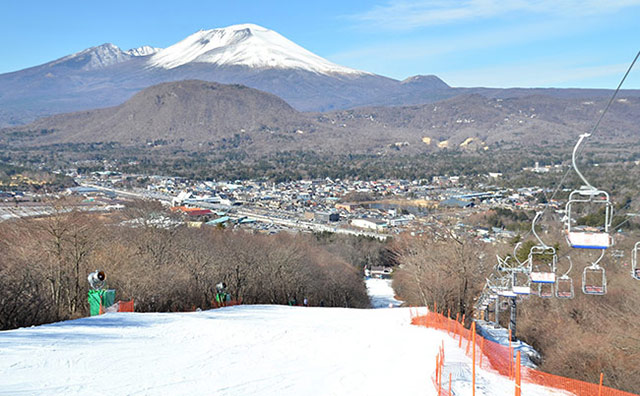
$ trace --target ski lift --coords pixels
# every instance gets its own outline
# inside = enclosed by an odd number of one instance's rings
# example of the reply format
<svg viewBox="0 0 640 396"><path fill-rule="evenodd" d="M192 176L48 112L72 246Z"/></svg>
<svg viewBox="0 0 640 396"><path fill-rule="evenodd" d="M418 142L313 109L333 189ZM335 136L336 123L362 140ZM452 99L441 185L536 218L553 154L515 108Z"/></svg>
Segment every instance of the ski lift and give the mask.
<svg viewBox="0 0 640 396"><path fill-rule="evenodd" d="M521 244L519 241L514 248L513 256L510 256L516 261L517 265L516 267L510 267L511 289L514 294L523 298L531 294L531 290L530 285L531 280L529 276L529 270L527 262L523 263L518 260L516 252Z"/></svg>
<svg viewBox="0 0 640 396"><path fill-rule="evenodd" d="M537 212L532 223L532 232L539 244L531 247L528 257L529 273L532 283L537 283L540 297L553 297L553 285L555 282L555 272L557 264L557 257L555 248L547 245L540 239L535 230L535 224L543 212ZM549 262L545 262L548 258Z"/></svg>
<svg viewBox="0 0 640 396"><path fill-rule="evenodd" d="M517 297L517 294L511 290L500 290L498 293L499 296L511 298Z"/></svg>
<svg viewBox="0 0 640 396"><path fill-rule="evenodd" d="M489 291L490 295L489 296L490 299L496 299L500 296L506 296L505 293L511 293L510 289L508 286L508 280L506 277L498 278L492 273L489 278L486 278L486 282L485 286Z"/></svg>
<svg viewBox="0 0 640 396"><path fill-rule="evenodd" d="M531 294L531 290L530 286L531 280L529 276L528 271L524 270L517 270L513 272L512 279L512 291L517 295L526 296Z"/></svg>
<svg viewBox="0 0 640 396"><path fill-rule="evenodd" d="M587 133L580 135L579 139L573 150L572 157L573 168L585 184L579 189L571 192L566 207L566 215L565 228L566 238L569 245L574 248L597 249L605 249L613 245L613 239L609 233L612 219L613 206L608 193L598 189L591 185L585 178L579 170L576 164L576 155L578 148L584 139L592 135ZM577 204L598 205L604 208L604 222L598 227L572 226L575 221L572 217L572 210Z"/></svg>
<svg viewBox="0 0 640 396"><path fill-rule="evenodd" d="M605 269L598 265L603 257L605 251L603 249L599 258L592 264L584 269L582 283L582 289L584 294L593 295L602 295L606 294L606 276Z"/></svg>
<svg viewBox="0 0 640 396"><path fill-rule="evenodd" d="M537 295L542 298L550 298L554 297L554 288L555 282L553 283L537 283L538 287Z"/></svg>
<svg viewBox="0 0 640 396"><path fill-rule="evenodd" d="M500 297L514 298L518 295L513 291L512 284L512 274L510 273L501 278L500 279L500 285L497 289L497 293L496 294Z"/></svg>
<svg viewBox="0 0 640 396"><path fill-rule="evenodd" d="M513 266L509 264L509 256L506 256L504 259L497 255L496 256L498 262L496 266L494 268L499 272L509 272L512 270Z"/></svg>
<svg viewBox="0 0 640 396"><path fill-rule="evenodd" d="M568 255L567 258L570 264L569 268L566 273L556 279L556 288L555 292L557 298L562 299L570 299L574 298L574 290L572 278L571 279L568 275L572 268L572 263L571 259Z"/></svg>
<svg viewBox="0 0 640 396"><path fill-rule="evenodd" d="M640 242L637 242L634 246L632 253L632 277L637 280L640 280L640 269L638 265L638 251L640 247Z"/></svg>

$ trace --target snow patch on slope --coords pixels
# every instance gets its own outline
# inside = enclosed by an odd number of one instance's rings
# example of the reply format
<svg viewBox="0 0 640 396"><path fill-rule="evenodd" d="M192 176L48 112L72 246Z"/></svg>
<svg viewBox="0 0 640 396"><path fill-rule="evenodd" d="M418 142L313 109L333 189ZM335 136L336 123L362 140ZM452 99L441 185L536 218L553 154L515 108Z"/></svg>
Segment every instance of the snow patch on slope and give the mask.
<svg viewBox="0 0 640 396"><path fill-rule="evenodd" d="M135 57L152 55L161 49L148 46L144 46L124 51L114 44L106 43L101 45L89 48L79 52L61 58L48 64L50 66L65 64L72 67L78 67L82 70L93 70L105 68L109 66L128 61Z"/></svg>
<svg viewBox="0 0 640 396"><path fill-rule="evenodd" d="M133 48L125 52L128 54L134 56L147 56L152 55L162 50L162 48L158 48L145 45L137 48Z"/></svg>
<svg viewBox="0 0 640 396"><path fill-rule="evenodd" d="M306 70L321 74L369 74L364 72L338 65L316 55L287 39L276 32L254 24L240 24L218 29L202 30L171 46L153 55L148 62L149 66L171 69L193 62L198 63L207 63L219 66L247 66L253 68L299 69Z"/></svg>
<svg viewBox="0 0 640 396"><path fill-rule="evenodd" d="M126 61L131 59L131 55L127 54L118 47L110 43L106 43L99 46L92 47L84 50L64 57L50 63L50 66L66 63L70 65L82 65L81 70L91 70L103 68L108 66Z"/></svg>

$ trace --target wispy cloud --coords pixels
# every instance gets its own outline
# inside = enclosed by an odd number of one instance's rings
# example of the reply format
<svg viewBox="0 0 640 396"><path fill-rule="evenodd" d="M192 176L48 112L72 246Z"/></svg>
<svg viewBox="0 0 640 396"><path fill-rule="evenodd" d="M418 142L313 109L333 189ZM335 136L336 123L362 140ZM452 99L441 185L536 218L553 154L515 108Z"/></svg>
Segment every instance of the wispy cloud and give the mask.
<svg viewBox="0 0 640 396"><path fill-rule="evenodd" d="M640 0L489 0L419 0L415 1L397 0L390 0L386 4L377 6L358 14L351 15L350 18L362 24L384 29L397 30L411 30L416 28L504 16L513 13L524 13L562 17L577 17L610 13L614 13L628 7L640 6Z"/></svg>

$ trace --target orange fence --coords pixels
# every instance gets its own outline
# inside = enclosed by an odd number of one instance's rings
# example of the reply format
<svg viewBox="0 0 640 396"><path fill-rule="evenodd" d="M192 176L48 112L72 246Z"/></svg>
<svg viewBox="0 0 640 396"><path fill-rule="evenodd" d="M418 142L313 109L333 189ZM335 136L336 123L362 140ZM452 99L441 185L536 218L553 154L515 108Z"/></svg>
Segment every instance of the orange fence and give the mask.
<svg viewBox="0 0 640 396"><path fill-rule="evenodd" d="M101 315L108 312L134 312L134 300L132 299L129 301L119 301L111 306L106 308L101 304L99 308L99 314Z"/></svg>
<svg viewBox="0 0 640 396"><path fill-rule="evenodd" d="M494 370L502 375L519 382L534 384L564 390L572 393L577 396L639 396L628 392L602 386L602 374L598 385L574 379L559 376L543 372L524 366L520 367L520 363L515 358L517 348L511 345L505 346L484 338L470 329L466 329L462 324L464 320L458 322L459 316L455 319L438 313L429 312L425 315L419 315L411 310L412 324L442 330L447 332L458 341L458 346L465 349L467 355L471 357L476 354L477 358L472 359L478 366L490 370ZM432 378L440 396L450 396L450 392L443 388L442 373L444 365L444 350L442 347L437 358L436 372ZM515 395L520 396L521 388L514 383ZM475 363L473 370L475 373Z"/></svg>
<svg viewBox="0 0 640 396"><path fill-rule="evenodd" d="M218 308L234 306L243 304L242 303L242 299L238 300L233 300L225 301L221 303L214 300L213 299L211 303L212 309L216 309Z"/></svg>
<svg viewBox="0 0 640 396"><path fill-rule="evenodd" d="M118 312L134 312L134 300L132 299L129 301L119 301L118 304Z"/></svg>

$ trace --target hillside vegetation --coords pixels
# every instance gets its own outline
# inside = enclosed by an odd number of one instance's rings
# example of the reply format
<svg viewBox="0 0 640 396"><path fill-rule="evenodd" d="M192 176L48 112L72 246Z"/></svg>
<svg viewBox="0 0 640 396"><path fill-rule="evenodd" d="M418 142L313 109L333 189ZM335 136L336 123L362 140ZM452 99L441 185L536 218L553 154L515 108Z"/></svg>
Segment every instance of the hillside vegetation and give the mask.
<svg viewBox="0 0 640 396"><path fill-rule="evenodd" d="M560 260L558 271L560 275L568 270L567 261L563 257L570 253L574 264L571 274L575 290L575 298L570 300L547 299L531 296L518 303L517 337L537 348L543 357L538 368L554 374L596 383L603 371L606 386L640 394L640 324L637 319L640 315L640 282L630 276L630 251L637 236L618 236L615 249L624 249L625 257L617 260L606 254L601 264L606 270L608 292L603 296L589 296L581 293L582 269L596 259L595 253L569 249L564 243L558 244ZM473 313L474 298L480 294L486 278L493 270L496 252L503 256L512 250L512 246L487 247L474 242L450 236L436 241L424 238L415 238L401 241L397 246L399 269L395 272L394 287L399 296L411 305L437 304L440 313L450 310L453 316L465 314L468 319ZM502 326L508 327L508 311L500 316ZM525 252L519 252L519 256L527 257Z"/></svg>
<svg viewBox="0 0 640 396"><path fill-rule="evenodd" d="M332 253L311 236L282 234L266 236L213 228L191 229L184 227L165 228L157 226L164 215L158 208L130 209L117 221L80 213L65 213L45 218L0 223L0 330L63 320L88 315L86 274L100 268L107 273L108 287L116 289L118 299L135 299L136 311L148 312L185 311L210 308L215 297L215 284L225 282L232 298L250 304L288 304L292 299L300 303L307 298L311 306L364 307L370 306L359 263L352 264L341 257L358 248L348 243L332 244L338 253Z"/></svg>

